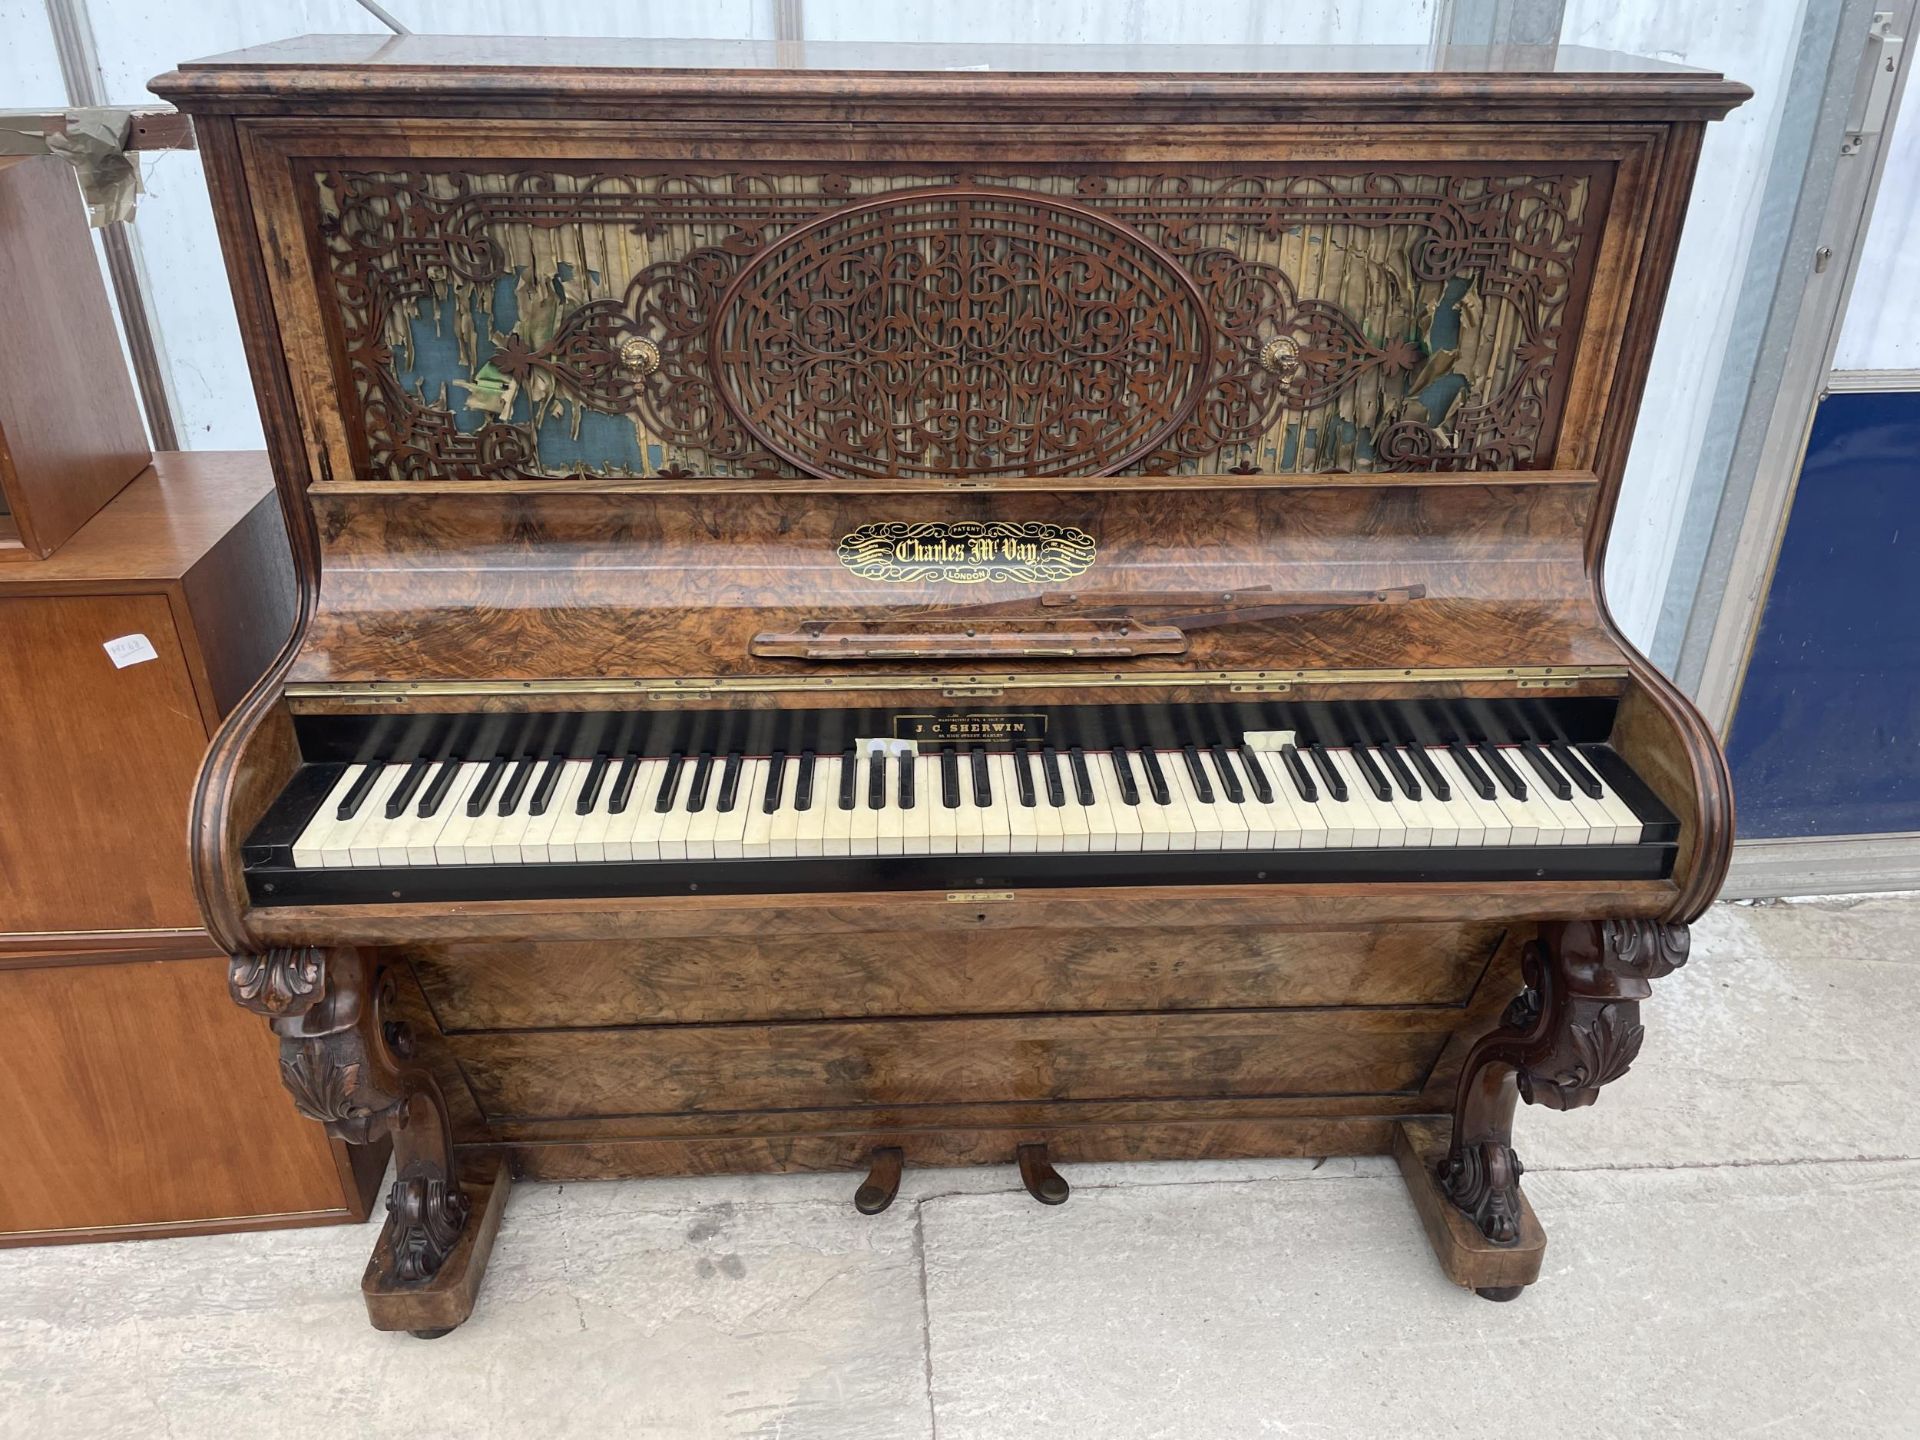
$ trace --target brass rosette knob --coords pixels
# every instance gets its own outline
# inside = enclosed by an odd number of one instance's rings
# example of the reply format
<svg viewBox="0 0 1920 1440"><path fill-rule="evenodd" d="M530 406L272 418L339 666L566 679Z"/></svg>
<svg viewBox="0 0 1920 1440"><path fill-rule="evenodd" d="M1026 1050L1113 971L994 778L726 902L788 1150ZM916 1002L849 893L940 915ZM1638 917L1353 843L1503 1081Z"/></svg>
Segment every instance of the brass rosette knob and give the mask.
<svg viewBox="0 0 1920 1440"><path fill-rule="evenodd" d="M661 361L661 353L657 343L644 337L630 336L621 342L617 352L621 367L635 376L644 377L657 372Z"/></svg>

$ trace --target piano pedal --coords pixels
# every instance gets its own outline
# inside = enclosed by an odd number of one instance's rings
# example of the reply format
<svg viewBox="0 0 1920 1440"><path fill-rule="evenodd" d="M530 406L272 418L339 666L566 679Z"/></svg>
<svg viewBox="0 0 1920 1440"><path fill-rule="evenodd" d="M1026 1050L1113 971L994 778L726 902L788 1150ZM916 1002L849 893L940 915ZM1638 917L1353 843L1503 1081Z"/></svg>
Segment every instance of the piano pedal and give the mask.
<svg viewBox="0 0 1920 1440"><path fill-rule="evenodd" d="M883 1147L872 1150L869 1173L857 1190L854 1199L855 1208L863 1215L877 1215L889 1208L897 1195L903 1171L904 1157L900 1147Z"/></svg>
<svg viewBox="0 0 1920 1440"><path fill-rule="evenodd" d="M1070 1186L1049 1161L1046 1142L1019 1145L1017 1152L1018 1166L1022 1182L1029 1194L1041 1204L1052 1206L1064 1204L1070 1196Z"/></svg>

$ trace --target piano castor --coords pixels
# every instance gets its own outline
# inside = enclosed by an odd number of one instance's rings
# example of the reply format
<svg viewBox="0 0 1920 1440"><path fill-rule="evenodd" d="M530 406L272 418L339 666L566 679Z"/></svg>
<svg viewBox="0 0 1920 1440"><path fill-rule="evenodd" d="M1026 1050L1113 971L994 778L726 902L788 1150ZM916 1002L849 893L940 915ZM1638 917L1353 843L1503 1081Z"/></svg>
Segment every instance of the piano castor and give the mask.
<svg viewBox="0 0 1920 1440"><path fill-rule="evenodd" d="M1699 715L1612 625L1597 581L1703 127L1747 94L1719 77L1562 49L1556 71L1327 72L1312 51L1100 51L1076 74L1052 51L953 55L809 45L803 70L770 46L516 40L509 64L476 40L311 38L190 65L154 83L196 118L304 590L298 635L215 741L195 801L196 888L240 1002L271 1022L294 1103L352 1143L392 1135L397 1177L363 1286L374 1325L431 1337L470 1314L512 1179L841 1169L860 1212L885 1210L907 1166L1003 1164L1052 1205L1081 1161L1394 1153L1447 1276L1496 1301L1535 1281L1545 1246L1510 1138L1515 1104L1588 1105L1639 1053L1642 1000L1687 957L1687 928L1720 887L1733 831L1725 763Z"/></svg>

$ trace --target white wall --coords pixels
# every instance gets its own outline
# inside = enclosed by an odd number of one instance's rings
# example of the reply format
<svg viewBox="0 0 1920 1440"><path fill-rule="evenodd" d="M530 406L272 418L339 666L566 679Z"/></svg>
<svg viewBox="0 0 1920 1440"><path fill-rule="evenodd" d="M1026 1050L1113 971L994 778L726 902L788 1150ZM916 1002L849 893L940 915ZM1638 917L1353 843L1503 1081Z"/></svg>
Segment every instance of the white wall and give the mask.
<svg viewBox="0 0 1920 1440"><path fill-rule="evenodd" d="M1920 370L1920 86L1910 79L1904 92L1834 360L1834 368L1848 370ZM1909 45L1920 44L1918 37L1909 39Z"/></svg>
<svg viewBox="0 0 1920 1440"><path fill-rule="evenodd" d="M1562 42L1621 50L1722 72L1754 88L1754 99L1708 130L1613 530L1604 581L1611 607L1625 634L1643 649L1650 649L1676 552L1687 500L1727 344L1801 23L1805 0L1569 0L1562 28Z"/></svg>

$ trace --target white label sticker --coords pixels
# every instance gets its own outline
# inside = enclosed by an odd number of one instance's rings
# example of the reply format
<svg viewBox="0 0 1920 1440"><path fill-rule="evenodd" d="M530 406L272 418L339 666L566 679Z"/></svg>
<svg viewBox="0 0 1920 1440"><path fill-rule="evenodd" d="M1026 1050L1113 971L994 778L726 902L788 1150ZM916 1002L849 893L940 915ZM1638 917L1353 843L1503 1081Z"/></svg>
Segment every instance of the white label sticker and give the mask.
<svg viewBox="0 0 1920 1440"><path fill-rule="evenodd" d="M144 633L133 633L104 642L103 647L117 669L159 658L153 645Z"/></svg>

